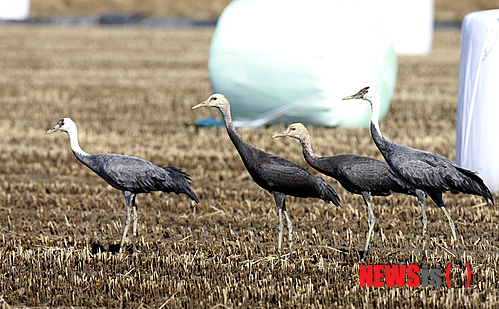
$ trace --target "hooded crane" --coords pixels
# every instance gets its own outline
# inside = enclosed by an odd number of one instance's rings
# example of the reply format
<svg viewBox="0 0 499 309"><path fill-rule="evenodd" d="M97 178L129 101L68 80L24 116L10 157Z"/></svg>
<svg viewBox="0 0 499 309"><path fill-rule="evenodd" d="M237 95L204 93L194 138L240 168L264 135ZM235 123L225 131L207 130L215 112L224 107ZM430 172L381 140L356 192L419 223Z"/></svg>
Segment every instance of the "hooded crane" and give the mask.
<svg viewBox="0 0 499 309"><path fill-rule="evenodd" d="M312 149L309 132L303 124L299 123L294 123L289 126L287 130L279 134L273 136L273 138L282 137L291 137L300 141L302 145L303 154L308 164L320 172L335 179L347 190L352 193L362 195L368 210L368 231L364 254L362 260L365 260L369 251L369 246L375 222L375 217L371 207L371 196L388 196L393 192L408 194L415 194L413 189L403 181L399 179L385 162L373 158L351 154L342 154L326 157L320 157L316 156Z"/></svg>
<svg viewBox="0 0 499 309"><path fill-rule="evenodd" d="M159 167L148 161L135 157L116 154L102 154L92 155L85 152L79 147L77 132L77 127L71 118L63 118L51 129L47 130L45 134L56 132L64 132L68 133L71 148L75 156L78 160L97 174L110 185L119 190L123 191L127 208L127 215L123 234L120 246L120 253L122 251L126 237L131 221L131 207L133 207L133 247L135 251L135 240L137 229L137 220L138 218L135 200L137 194L157 191L180 193L184 193L197 203L200 203L194 192L191 190L189 181L191 180L187 174L177 167Z"/></svg>
<svg viewBox="0 0 499 309"><path fill-rule="evenodd" d="M236 131L231 118L229 101L221 94L213 94L208 99L201 103L194 106L192 109L203 107L215 107L219 109L223 117L228 134L252 179L261 187L274 196L279 215L278 236L278 257L280 262L283 226L282 213L283 211L287 221L288 237L290 253L290 260L292 260L292 223L287 212L285 204L285 196L288 195L306 198L311 197L333 202L335 205L340 206L340 201L337 193L332 186L321 178L309 172L301 166L291 161L278 156L267 153L250 145L244 141Z"/></svg>
<svg viewBox="0 0 499 309"><path fill-rule="evenodd" d="M430 152L412 148L394 143L388 140L382 136L379 126L379 117L381 97L375 88L371 87L365 87L356 94L344 98L344 100L355 99L362 99L370 102L372 111L370 129L373 140L388 164L399 178L403 180L413 188L420 204L422 209L423 237L423 256L425 256L425 246L426 238L427 218L425 210L425 201L426 193L440 207L447 217L452 233L453 237L457 244L457 238L454 223L444 206L442 198L442 192L450 191L453 192L460 192L482 196L488 202L494 203L493 198L490 191L481 178L475 173L459 166L444 156Z"/></svg>

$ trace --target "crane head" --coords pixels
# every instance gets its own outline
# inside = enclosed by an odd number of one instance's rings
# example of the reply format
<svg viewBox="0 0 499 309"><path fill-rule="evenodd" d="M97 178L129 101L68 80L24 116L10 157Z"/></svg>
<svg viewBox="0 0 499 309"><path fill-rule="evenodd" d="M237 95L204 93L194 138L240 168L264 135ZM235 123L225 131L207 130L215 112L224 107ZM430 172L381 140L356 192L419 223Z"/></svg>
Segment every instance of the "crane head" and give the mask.
<svg viewBox="0 0 499 309"><path fill-rule="evenodd" d="M77 127L76 126L74 122L73 122L71 118L61 118L54 127L46 131L45 134L48 134L56 132L67 132L73 128Z"/></svg>
<svg viewBox="0 0 499 309"><path fill-rule="evenodd" d="M374 99L378 99L379 101L380 95L374 87L368 87L370 86L363 88L357 93L353 95L348 96L342 99L344 100L357 99L361 99L366 100L372 102L377 100L372 100Z"/></svg>
<svg viewBox="0 0 499 309"><path fill-rule="evenodd" d="M192 107L192 109L196 109L202 107L216 107L220 109L221 108L228 108L229 106L229 102L224 95L220 94L212 94L208 99Z"/></svg>
<svg viewBox="0 0 499 309"><path fill-rule="evenodd" d="M303 124L299 123L293 123L284 131L280 133L273 136L273 138L284 137L290 137L295 138L301 141L305 139L305 138L309 138L309 133L307 129Z"/></svg>

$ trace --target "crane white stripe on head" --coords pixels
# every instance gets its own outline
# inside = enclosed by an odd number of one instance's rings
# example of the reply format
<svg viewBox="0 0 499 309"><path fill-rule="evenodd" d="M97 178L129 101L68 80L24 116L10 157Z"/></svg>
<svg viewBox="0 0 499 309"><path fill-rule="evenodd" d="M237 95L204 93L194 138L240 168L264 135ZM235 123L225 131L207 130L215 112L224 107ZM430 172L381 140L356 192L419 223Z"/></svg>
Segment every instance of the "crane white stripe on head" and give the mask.
<svg viewBox="0 0 499 309"><path fill-rule="evenodd" d="M48 134L56 132L65 132L68 134L70 141L70 145L73 152L85 156L89 155L83 151L79 145L77 135L77 126L71 118L61 118L54 127L46 131L45 134Z"/></svg>

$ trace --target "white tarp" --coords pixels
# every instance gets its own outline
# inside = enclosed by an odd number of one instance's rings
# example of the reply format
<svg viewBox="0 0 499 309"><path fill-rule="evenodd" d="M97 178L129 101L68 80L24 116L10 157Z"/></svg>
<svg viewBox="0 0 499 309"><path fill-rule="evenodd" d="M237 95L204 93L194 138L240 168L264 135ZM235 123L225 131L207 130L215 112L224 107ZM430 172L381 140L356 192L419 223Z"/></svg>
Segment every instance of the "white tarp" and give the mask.
<svg viewBox="0 0 499 309"><path fill-rule="evenodd" d="M271 123L289 123L299 121L307 124L331 126L358 127L368 127L370 117L370 105L362 100L342 101L343 97L355 93L363 87L370 85L376 87L382 96L381 118L388 110L396 83L397 57L389 37L389 32L379 18L377 2L366 0L235 0L229 4L219 19L212 39L208 66L213 90L226 96L231 103L231 109L236 125L255 126Z"/></svg>
<svg viewBox="0 0 499 309"><path fill-rule="evenodd" d="M27 18L29 14L30 6L30 0L0 0L0 20L22 20Z"/></svg>
<svg viewBox="0 0 499 309"><path fill-rule="evenodd" d="M499 99L497 95L499 84L499 10L490 10L471 13L464 18L462 29L461 56L460 61L458 98L457 121L456 163L461 166L476 171L483 178L485 182L493 192L499 193Z"/></svg>
<svg viewBox="0 0 499 309"><path fill-rule="evenodd" d="M378 0L384 8L381 10L383 23L387 23L395 50L399 55L403 54L408 55L421 55L431 53L434 25L434 5L433 0Z"/></svg>

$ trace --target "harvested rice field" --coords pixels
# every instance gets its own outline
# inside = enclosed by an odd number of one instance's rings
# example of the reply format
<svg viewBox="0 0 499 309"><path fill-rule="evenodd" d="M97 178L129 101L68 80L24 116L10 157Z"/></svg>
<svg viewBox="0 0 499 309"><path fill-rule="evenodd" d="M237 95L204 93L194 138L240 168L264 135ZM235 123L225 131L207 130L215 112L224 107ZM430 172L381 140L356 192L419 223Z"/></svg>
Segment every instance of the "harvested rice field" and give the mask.
<svg viewBox="0 0 499 309"><path fill-rule="evenodd" d="M323 176L340 194L342 208L316 199L287 198L287 208L294 225L294 263L285 255L281 265L277 264L276 248L278 216L273 197L254 183L245 169L224 128L200 128L195 125L196 117L219 116L214 109L191 110L192 106L206 99L211 93L207 67L208 54L213 28L185 29L161 29L3 26L0 32L0 308L89 307L162 308L407 308L499 308L498 208L475 196L445 193L444 202L456 225L459 237L457 245L464 263L459 264L454 256L450 230L443 212L428 199L428 256L421 256L422 238L421 210L415 198L399 194L372 198L376 218L371 255L361 264L367 229L367 213L362 197L347 192L333 179ZM385 136L394 142L435 152L454 159L460 32L456 30L436 30L433 51L427 56L400 56L397 84L390 111L380 125ZM88 153L117 153L141 157L161 166L177 166L189 173L194 181L192 187L202 203L196 205L187 196L162 193L141 194L137 198L139 218L137 252L117 253L125 222L126 210L122 192L114 189L76 160L70 149L67 134L44 135L61 117L71 117L79 127L80 146ZM361 270L367 265L425 265L441 271L439 286L373 287L361 287ZM313 127L310 131L315 152L319 155L351 153L382 159L367 130ZM238 131L251 145L306 166L297 140L270 138L285 129L284 125ZM471 267L470 287L464 287L468 278L465 263ZM450 286L446 280L446 270L450 262ZM285 243L283 253L289 254Z"/></svg>

